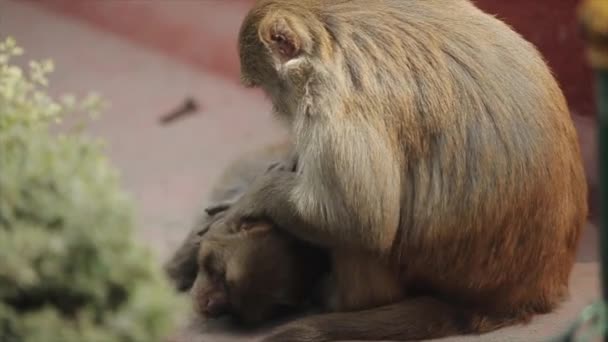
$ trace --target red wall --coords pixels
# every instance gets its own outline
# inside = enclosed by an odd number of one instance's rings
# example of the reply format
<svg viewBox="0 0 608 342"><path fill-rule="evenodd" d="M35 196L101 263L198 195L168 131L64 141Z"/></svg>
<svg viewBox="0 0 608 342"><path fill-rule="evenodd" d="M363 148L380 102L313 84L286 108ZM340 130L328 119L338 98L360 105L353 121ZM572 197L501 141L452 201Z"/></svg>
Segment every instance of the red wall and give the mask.
<svg viewBox="0 0 608 342"><path fill-rule="evenodd" d="M584 55L584 47L580 34L576 14L576 9L580 0L475 0L479 7L506 21L540 49L555 73L565 93L574 114L585 115L592 115L596 112L593 100L592 74Z"/></svg>

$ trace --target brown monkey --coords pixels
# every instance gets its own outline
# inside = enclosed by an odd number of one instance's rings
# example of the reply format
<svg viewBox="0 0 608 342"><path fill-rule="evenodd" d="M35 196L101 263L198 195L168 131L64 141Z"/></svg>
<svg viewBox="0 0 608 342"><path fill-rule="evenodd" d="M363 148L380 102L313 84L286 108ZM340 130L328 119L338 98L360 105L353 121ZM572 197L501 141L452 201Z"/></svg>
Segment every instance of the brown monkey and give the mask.
<svg viewBox="0 0 608 342"><path fill-rule="evenodd" d="M236 233L221 230L225 225L213 225L201 240L198 258L198 272L191 290L193 297L196 311L204 317L213 318L228 314L247 326L253 326L265 323L281 314L301 311L314 307L316 295L321 289L322 281L328 270L329 262L326 252L294 238L264 222L256 222Z"/></svg>
<svg viewBox="0 0 608 342"><path fill-rule="evenodd" d="M431 338L463 333L478 333L529 320L533 314L550 312L565 297L576 248L587 211L585 179L576 134L561 90L537 50L500 20L484 13L467 0L258 0L244 20L239 39L242 81L249 86L262 88L270 97L276 114L289 124L298 161L297 173L276 169L257 179L249 190L226 212L225 223L234 229L251 219L266 218L303 240L331 249L336 283L335 311L352 311L307 318L281 329L267 341L305 341L391 339L406 340Z"/></svg>
<svg viewBox="0 0 608 342"><path fill-rule="evenodd" d="M205 317L213 318L227 313L249 325L264 323L280 313L307 309L307 304L314 304L317 291L321 291L322 281L329 268L329 260L326 251L312 246L308 243L300 241L262 221L247 226L238 232L226 231L225 226L220 224L226 209L243 193L256 177L264 173L269 166L276 166L288 159L289 145L285 143L266 147L239 158L226 168L211 192L209 200L211 204L166 266L168 274L180 290L191 290L196 311Z"/></svg>

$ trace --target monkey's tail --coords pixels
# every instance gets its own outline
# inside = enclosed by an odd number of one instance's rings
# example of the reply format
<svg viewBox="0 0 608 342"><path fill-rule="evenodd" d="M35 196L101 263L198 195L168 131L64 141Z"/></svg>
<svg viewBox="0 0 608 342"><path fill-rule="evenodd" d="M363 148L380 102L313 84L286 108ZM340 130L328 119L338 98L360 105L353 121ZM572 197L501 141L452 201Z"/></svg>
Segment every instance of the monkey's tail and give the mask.
<svg viewBox="0 0 608 342"><path fill-rule="evenodd" d="M491 317L475 313L431 297L420 297L410 299L394 304L367 310L350 312L324 314L300 319L279 328L268 337L263 338L262 342L314 342L356 340L362 341L377 340L410 341L447 337L452 335L480 333L488 332L506 326L525 321L524 317Z"/></svg>

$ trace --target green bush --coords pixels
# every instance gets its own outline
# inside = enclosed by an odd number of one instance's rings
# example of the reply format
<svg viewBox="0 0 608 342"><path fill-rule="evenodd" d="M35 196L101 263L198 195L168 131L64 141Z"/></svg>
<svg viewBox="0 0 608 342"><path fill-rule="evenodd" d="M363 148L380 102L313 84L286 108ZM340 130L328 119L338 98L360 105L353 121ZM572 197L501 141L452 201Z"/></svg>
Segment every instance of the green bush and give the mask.
<svg viewBox="0 0 608 342"><path fill-rule="evenodd" d="M147 342L160 341L167 336L182 307L152 254L133 242L133 217L131 203L120 187L117 173L104 158L102 144L76 132L60 135L51 133L52 125L61 120L67 112L92 111L96 109L94 97L78 103L69 95L58 102L46 94L47 75L54 68L50 62L31 62L27 73L10 63L13 56L23 54L11 38L0 43L0 342Z"/></svg>

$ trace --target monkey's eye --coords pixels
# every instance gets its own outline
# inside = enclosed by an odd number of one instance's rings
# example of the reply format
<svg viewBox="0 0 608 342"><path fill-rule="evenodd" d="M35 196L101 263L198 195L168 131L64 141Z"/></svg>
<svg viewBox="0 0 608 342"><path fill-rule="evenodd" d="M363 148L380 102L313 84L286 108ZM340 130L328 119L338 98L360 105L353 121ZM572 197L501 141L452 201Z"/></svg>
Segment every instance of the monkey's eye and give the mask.
<svg viewBox="0 0 608 342"><path fill-rule="evenodd" d="M298 50L294 43L286 36L282 34L272 34L271 37L272 41L275 42L276 46L281 54L284 58L289 59L294 58L298 54Z"/></svg>

